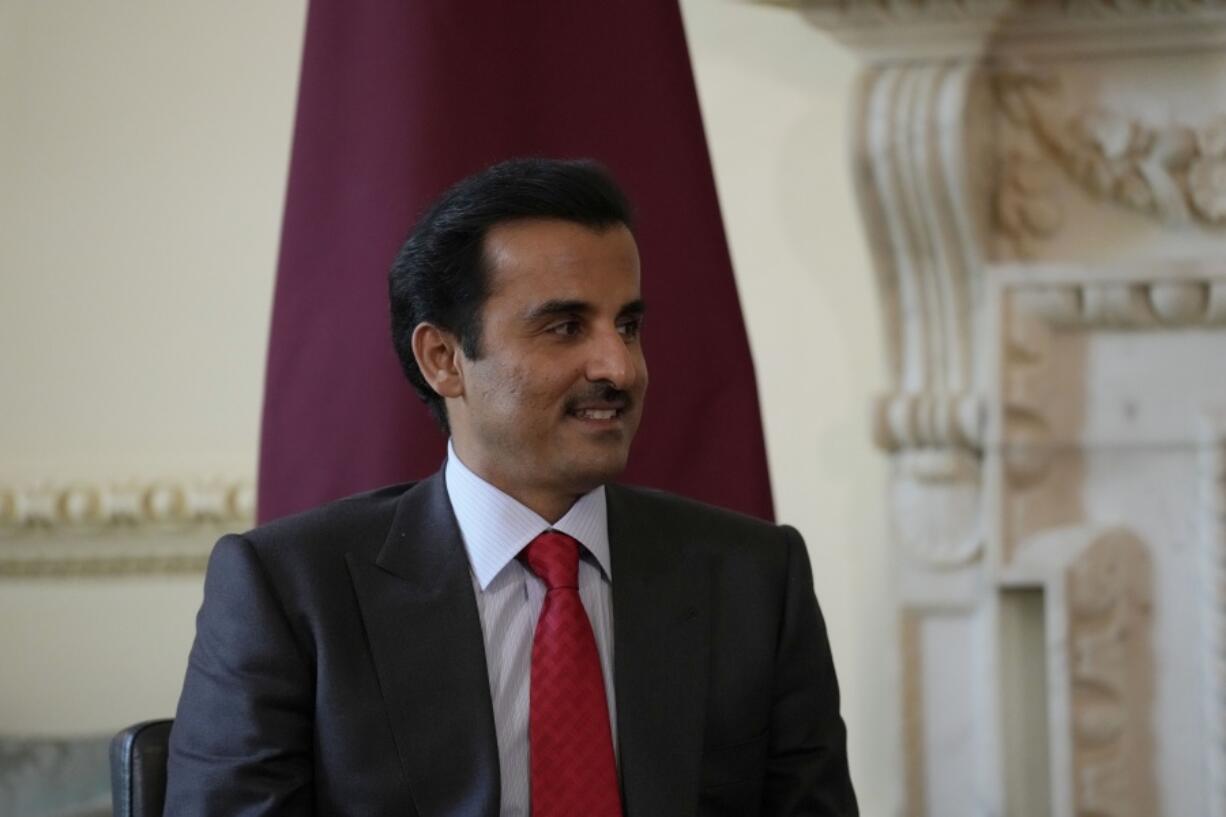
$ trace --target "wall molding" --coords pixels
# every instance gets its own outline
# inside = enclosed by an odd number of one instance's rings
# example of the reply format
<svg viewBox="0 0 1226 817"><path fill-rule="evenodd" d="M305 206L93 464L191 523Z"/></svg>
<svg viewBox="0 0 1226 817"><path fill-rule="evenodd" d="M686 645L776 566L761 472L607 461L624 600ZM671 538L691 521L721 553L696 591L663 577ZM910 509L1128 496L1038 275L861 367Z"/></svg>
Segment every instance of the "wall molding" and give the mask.
<svg viewBox="0 0 1226 817"><path fill-rule="evenodd" d="M99 482L80 480L12 485L0 484L0 538L54 531L90 532L108 528L182 527L249 522L254 518L254 489L252 480L245 478L208 478L188 477Z"/></svg>
<svg viewBox="0 0 1226 817"><path fill-rule="evenodd" d="M1092 281L1044 284L1018 287L1019 305L1041 318L1054 328L1072 328L1155 329L1185 327L1213 327L1226 325L1226 278L1196 280L1111 281L1105 282Z"/></svg>
<svg viewBox="0 0 1226 817"><path fill-rule="evenodd" d="M57 579L202 573L206 567L212 542L211 538L208 545L181 551L155 546L147 546L144 553L139 547L129 546L123 553L101 553L78 549L36 552L26 549L17 549L16 553L5 547L0 547L0 578L7 579Z"/></svg>
<svg viewBox="0 0 1226 817"><path fill-rule="evenodd" d="M215 538L225 531L241 530L254 525L254 483L250 477L181 476L105 481L79 480L0 484L0 577L72 577L197 572L203 569Z"/></svg>
<svg viewBox="0 0 1226 817"><path fill-rule="evenodd" d="M807 0L803 4L816 20L825 20L832 24L876 24L919 20L927 22L944 19L995 19L1009 12L1017 19L1087 19L1100 21L1105 18L1173 16L1223 8L1222 0L1083 0L1071 3L1066 0Z"/></svg>
<svg viewBox="0 0 1226 817"><path fill-rule="evenodd" d="M811 23L857 49L871 61L892 61L899 57L927 59L946 56L975 57L984 53L1127 53L1158 52L1176 47L1216 48L1226 41L1226 0L794 0Z"/></svg>

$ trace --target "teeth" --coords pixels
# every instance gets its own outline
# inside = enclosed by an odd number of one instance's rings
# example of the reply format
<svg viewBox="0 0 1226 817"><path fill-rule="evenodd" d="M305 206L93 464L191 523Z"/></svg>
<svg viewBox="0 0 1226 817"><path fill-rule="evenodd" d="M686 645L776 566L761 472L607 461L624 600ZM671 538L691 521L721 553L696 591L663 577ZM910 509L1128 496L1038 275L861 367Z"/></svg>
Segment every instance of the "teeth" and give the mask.
<svg viewBox="0 0 1226 817"><path fill-rule="evenodd" d="M617 410L610 409L608 410L598 410L588 409L577 412L579 416L586 419L603 420L611 419L616 416Z"/></svg>

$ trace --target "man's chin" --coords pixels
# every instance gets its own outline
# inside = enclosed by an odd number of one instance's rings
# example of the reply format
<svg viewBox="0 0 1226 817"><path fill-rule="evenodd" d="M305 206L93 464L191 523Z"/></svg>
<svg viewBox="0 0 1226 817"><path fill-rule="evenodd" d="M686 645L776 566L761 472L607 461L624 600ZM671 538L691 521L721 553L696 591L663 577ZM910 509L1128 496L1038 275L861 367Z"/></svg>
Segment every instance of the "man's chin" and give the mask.
<svg viewBox="0 0 1226 817"><path fill-rule="evenodd" d="M610 453L602 457L590 459L580 463L575 463L570 470L570 482L573 486L575 494L584 494L604 484L614 481L619 478L625 469L628 458L628 452Z"/></svg>

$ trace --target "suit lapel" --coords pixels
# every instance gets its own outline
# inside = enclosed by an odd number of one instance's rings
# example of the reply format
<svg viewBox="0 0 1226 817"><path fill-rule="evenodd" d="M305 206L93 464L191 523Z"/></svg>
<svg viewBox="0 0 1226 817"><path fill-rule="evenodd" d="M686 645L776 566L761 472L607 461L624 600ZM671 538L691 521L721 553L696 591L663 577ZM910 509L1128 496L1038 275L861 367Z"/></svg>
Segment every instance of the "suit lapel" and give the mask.
<svg viewBox="0 0 1226 817"><path fill-rule="evenodd" d="M347 559L400 758L416 809L422 817L496 816L499 808L499 765L482 632L465 553L440 472L409 490L401 499L387 538L374 563L351 552Z"/></svg>
<svg viewBox="0 0 1226 817"><path fill-rule="evenodd" d="M687 542L660 529L636 510L635 495L614 486L607 487L612 573L614 629L614 670L620 761L627 817L666 814L675 817L693 815L697 804L705 711L706 611L701 592L702 583Z"/></svg>

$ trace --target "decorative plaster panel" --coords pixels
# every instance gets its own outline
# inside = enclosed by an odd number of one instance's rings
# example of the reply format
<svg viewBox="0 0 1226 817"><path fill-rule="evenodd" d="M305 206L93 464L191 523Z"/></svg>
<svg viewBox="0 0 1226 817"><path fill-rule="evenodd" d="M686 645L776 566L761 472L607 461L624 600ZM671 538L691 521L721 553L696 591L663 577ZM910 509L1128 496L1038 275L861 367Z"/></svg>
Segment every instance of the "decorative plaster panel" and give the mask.
<svg viewBox="0 0 1226 817"><path fill-rule="evenodd" d="M1150 633L1151 606L1149 557L1137 538L1119 534L1099 538L1071 565L1067 573L1068 633L1073 751L1074 806L1077 817L1149 817L1158 813L1150 721L1153 695L1153 661Z"/></svg>
<svg viewBox="0 0 1226 817"><path fill-rule="evenodd" d="M1003 68L992 72L993 97L1010 126L1028 135L1029 150L1014 148L1004 156L996 198L996 224L1024 258L1032 253L1032 239L1050 236L1063 226L1062 213L1053 195L1052 166L1058 168L1091 196L1118 204L1178 225L1194 221L1219 229L1226 224L1226 116L1219 114L1198 123L1153 123L1099 106L1094 100L1068 101L1059 71L1011 71Z"/></svg>

